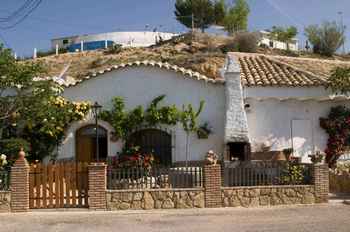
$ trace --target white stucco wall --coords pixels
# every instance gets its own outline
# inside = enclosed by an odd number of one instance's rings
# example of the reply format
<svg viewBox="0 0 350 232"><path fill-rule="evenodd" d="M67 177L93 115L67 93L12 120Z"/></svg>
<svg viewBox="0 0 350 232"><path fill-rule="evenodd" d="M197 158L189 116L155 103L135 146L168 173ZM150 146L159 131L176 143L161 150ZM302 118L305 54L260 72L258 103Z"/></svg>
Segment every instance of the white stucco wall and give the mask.
<svg viewBox="0 0 350 232"><path fill-rule="evenodd" d="M266 46L270 47L270 42L272 41L273 43L273 48L284 50L287 50L287 44L283 42L275 40L268 39L270 38L264 36L260 41L259 43L261 44L265 44ZM298 45L299 46L297 41L293 41L289 43L289 49L292 51L298 51L299 49Z"/></svg>
<svg viewBox="0 0 350 232"><path fill-rule="evenodd" d="M127 109L131 109L139 105L147 107L152 100L159 95L166 94L164 104L175 104L180 108L185 104L191 104L197 109L201 100L204 100L206 104L204 109L200 116L199 123L209 122L213 129L213 134L209 135L209 139L199 140L196 135L191 135L190 152L190 160L203 160L206 152L210 149L222 154L224 147L224 123L225 97L224 84L219 84L207 83L204 81L199 81L187 76L167 70L153 67L139 66L141 67L130 67L113 71L85 81L73 87L66 88L63 94L66 98L75 101L84 101L97 102L107 109L111 108L111 101L113 97L118 96L124 97ZM186 161L185 155L186 139L185 133L180 125L168 129L172 131L172 139L174 148L172 157L174 161ZM66 158L73 157L75 153L75 131L87 122L80 122L72 125L68 132L67 137L60 149L60 154L58 158ZM114 143L109 140L109 156L114 156L121 148L121 143ZM111 128L106 128L110 133Z"/></svg>
<svg viewBox="0 0 350 232"><path fill-rule="evenodd" d="M251 106L246 110L248 120L249 134L253 147L253 151L257 149L258 144L264 142L271 146L271 150L280 150L294 146L299 148L305 145L303 161L308 161L308 154L318 150L325 151L328 136L325 132L319 125L319 121L320 117L327 117L330 111L331 107L339 105L345 105L350 108L350 102L346 100L325 100L329 94L323 87L315 88L283 88L261 87L259 88L247 88L245 91L245 102ZM304 134L300 136L300 130ZM292 133L294 138L292 143ZM299 130L293 132L292 126L294 130Z"/></svg>

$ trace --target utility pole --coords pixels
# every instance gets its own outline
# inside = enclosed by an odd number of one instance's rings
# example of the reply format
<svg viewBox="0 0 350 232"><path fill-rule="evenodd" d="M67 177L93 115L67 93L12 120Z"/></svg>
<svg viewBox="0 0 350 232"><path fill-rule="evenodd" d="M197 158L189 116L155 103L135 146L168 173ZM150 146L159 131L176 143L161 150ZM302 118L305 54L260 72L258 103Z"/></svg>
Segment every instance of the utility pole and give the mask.
<svg viewBox="0 0 350 232"><path fill-rule="evenodd" d="M340 22L343 32L345 31L344 21L343 16L343 12L341 11L339 11L338 14L340 17ZM342 47L342 51L345 56L346 51L345 50L345 43L343 43Z"/></svg>
<svg viewBox="0 0 350 232"><path fill-rule="evenodd" d="M195 26L194 18L194 14L192 13L191 17L192 21L192 34L194 32Z"/></svg>

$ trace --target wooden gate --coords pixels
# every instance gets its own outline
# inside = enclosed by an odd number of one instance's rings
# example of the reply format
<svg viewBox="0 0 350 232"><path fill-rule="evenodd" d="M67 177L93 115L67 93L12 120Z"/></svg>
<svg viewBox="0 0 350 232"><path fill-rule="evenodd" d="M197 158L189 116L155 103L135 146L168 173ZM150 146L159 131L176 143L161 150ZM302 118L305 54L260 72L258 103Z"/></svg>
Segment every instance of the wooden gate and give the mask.
<svg viewBox="0 0 350 232"><path fill-rule="evenodd" d="M81 208L88 207L88 173L87 164L83 163L69 162L62 162L64 163L50 164L46 165L40 164L31 165L29 177L30 192L30 208L33 209L60 208Z"/></svg>

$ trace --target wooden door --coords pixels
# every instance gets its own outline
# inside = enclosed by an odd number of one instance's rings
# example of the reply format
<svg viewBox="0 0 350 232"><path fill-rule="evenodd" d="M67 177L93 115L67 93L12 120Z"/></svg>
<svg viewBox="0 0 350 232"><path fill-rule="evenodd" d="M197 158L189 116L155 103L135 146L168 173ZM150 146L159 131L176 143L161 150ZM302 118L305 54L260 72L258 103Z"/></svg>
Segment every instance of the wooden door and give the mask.
<svg viewBox="0 0 350 232"><path fill-rule="evenodd" d="M93 159L95 148L95 144L92 138L87 136L82 135L78 135L77 137L76 146L76 160L79 162L83 162L90 163Z"/></svg>
<svg viewBox="0 0 350 232"><path fill-rule="evenodd" d="M95 125L89 125L79 129L76 133L76 161L81 162L86 162L88 163L96 161L96 155L97 151L96 142L96 134ZM99 160L105 160L108 155L108 141L107 130L99 126L98 129L98 137L99 143L98 147L99 153Z"/></svg>

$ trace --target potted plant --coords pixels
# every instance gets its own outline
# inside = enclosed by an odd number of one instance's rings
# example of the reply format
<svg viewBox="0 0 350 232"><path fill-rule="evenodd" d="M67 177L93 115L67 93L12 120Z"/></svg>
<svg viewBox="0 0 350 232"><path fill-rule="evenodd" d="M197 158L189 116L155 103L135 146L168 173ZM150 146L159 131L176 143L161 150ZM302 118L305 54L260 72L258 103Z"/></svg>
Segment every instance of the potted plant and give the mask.
<svg viewBox="0 0 350 232"><path fill-rule="evenodd" d="M199 139L208 139L209 136L212 132L212 130L208 123L206 122L197 129L197 135Z"/></svg>
<svg viewBox="0 0 350 232"><path fill-rule="evenodd" d="M311 158L311 162L315 164L319 163L323 163L322 162L324 158L326 156L319 151L315 151L317 152L313 155L310 155L307 157Z"/></svg>

